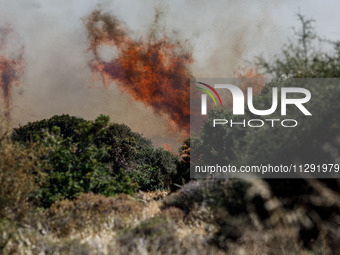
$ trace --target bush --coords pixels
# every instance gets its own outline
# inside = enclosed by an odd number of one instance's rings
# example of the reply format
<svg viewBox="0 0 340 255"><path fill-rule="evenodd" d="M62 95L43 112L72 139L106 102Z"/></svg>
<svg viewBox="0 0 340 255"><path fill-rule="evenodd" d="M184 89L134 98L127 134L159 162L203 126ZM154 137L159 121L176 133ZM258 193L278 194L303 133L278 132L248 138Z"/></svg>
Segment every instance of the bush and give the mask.
<svg viewBox="0 0 340 255"><path fill-rule="evenodd" d="M139 240L144 240L145 244L145 249L157 251L161 254L169 253L169 247L173 247L178 241L175 234L175 229L172 224L163 218L155 217L146 220L142 222L134 228L128 229L122 232L118 237L118 242L121 247L124 247L126 254L134 253L138 251L138 244Z"/></svg>
<svg viewBox="0 0 340 255"><path fill-rule="evenodd" d="M135 158L136 168L131 170L132 177L140 186L142 190L169 189L173 184L178 171L177 167L179 163L179 159L171 153L160 148L156 149L149 147L140 147L136 153Z"/></svg>
<svg viewBox="0 0 340 255"><path fill-rule="evenodd" d="M260 195L260 189L256 188L251 182L236 179L228 180L206 179L208 180L193 181L183 186L180 190L166 198L163 202L163 209L175 207L179 208L185 212L184 222L193 222L193 223L201 221L206 222L215 227L216 231L210 240L211 244L215 245L223 249L227 249L227 242L237 240L242 236L245 229L250 230L256 229L253 223L254 215L264 221L258 224L264 223L268 216L266 210L263 205L264 201ZM259 205L256 204L258 199L262 199Z"/></svg>
<svg viewBox="0 0 340 255"><path fill-rule="evenodd" d="M49 150L44 160L47 166L42 170L47 174L41 181L39 191L35 194L43 206L47 207L56 201L64 199L71 199L76 197L81 193L92 192L108 196L120 193L127 193L131 194L136 191L137 186L133 184L130 178L123 169L113 171L109 164L104 162L109 153L108 145L95 145L95 138L105 135L108 118L104 116L100 116L93 122L83 122L75 132L78 137L77 142L73 142L70 137L64 138L60 133L60 128L56 127L52 128L52 133L46 132L40 140L40 144Z"/></svg>
<svg viewBox="0 0 340 255"><path fill-rule="evenodd" d="M114 197L106 197L102 195L98 195L92 193L82 194L72 201L66 200L56 202L46 212L47 221L46 223L51 231L59 237L67 237L73 232L80 232L89 227L94 233L101 231L105 222L108 224L112 222L111 218L114 218L113 224L110 228L114 227L119 229L125 226L126 227L131 216L138 218L141 214L143 206L139 201L125 194L121 194Z"/></svg>
<svg viewBox="0 0 340 255"><path fill-rule="evenodd" d="M19 142L24 143L28 143L32 141L36 141L38 138L43 136L44 131L52 131L52 127L60 127L60 132L65 138L69 137L74 139L76 135L75 130L81 123L86 122L84 119L78 118L63 114L64 115L56 115L49 119L44 119L39 121L31 122L25 125L18 128L14 128L12 134L12 139Z"/></svg>
<svg viewBox="0 0 340 255"><path fill-rule="evenodd" d="M161 173L159 167L153 167L150 165L142 163L143 164L137 165L136 169L131 171L131 177L134 182L138 183L140 190L147 191L153 191L155 190L164 189L164 184L161 179L162 178Z"/></svg>
<svg viewBox="0 0 340 255"><path fill-rule="evenodd" d="M184 179L178 169L182 168L182 163L177 157L162 149L156 149L152 146L151 142L140 135L131 131L126 125L115 124L109 123L109 117L101 115L94 121L88 121L66 115L61 115L44 120L30 123L13 131L12 139L27 145L29 141L35 141L48 150L43 160L47 164L42 171L47 174L45 178L40 180L40 189L34 195L44 207L50 206L53 202L63 199L73 199L81 193L92 192L109 196L122 192L131 194L138 189L144 190L169 189L176 183L182 184Z"/></svg>
<svg viewBox="0 0 340 255"><path fill-rule="evenodd" d="M207 180L193 181L185 185L177 192L171 195L164 200L163 205L165 208L173 206L177 207L188 213L190 211L194 208L194 204L204 204L215 210L223 208L226 211L231 215L238 215L247 213L246 202L246 198L247 192L250 186L248 182L240 180L211 180Z"/></svg>
<svg viewBox="0 0 340 255"><path fill-rule="evenodd" d="M34 144L28 147L22 145L12 141L8 136L8 128L3 124L7 123L1 120L0 125L0 254L15 254L18 249L14 247L7 247L18 235L17 231L19 226L28 222L35 221L32 217L34 210L30 198L30 194L37 189L36 180L41 174L40 169L41 165L40 158L42 154L42 151L40 147Z"/></svg>
<svg viewBox="0 0 340 255"><path fill-rule="evenodd" d="M161 217L153 217L142 222L136 226L125 230L118 234L116 241L109 246L110 254L179 254L200 254L204 255L213 254L224 254L213 246L209 245L206 239L200 235L191 234L183 238L179 238L174 223L167 220Z"/></svg>
<svg viewBox="0 0 340 255"><path fill-rule="evenodd" d="M35 181L41 174L40 169L41 165L40 158L40 148L37 146L25 147L19 144L13 142L9 139L3 136L0 140L0 218L5 217L19 220L24 217L30 208L29 197L30 193L36 190L37 186Z"/></svg>

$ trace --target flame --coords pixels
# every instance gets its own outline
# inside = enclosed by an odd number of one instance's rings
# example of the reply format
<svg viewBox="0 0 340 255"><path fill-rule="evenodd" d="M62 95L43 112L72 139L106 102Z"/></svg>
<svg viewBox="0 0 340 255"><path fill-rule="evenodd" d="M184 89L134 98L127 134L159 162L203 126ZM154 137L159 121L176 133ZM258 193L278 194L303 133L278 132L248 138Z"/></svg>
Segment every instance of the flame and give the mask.
<svg viewBox="0 0 340 255"><path fill-rule="evenodd" d="M2 91L2 97L4 102L5 108L5 115L8 121L10 118L10 113L11 93L11 89L14 85L17 86L20 84L20 80L24 72L25 66L25 62L23 57L24 53L24 48L19 49L14 56L7 51L8 47L8 38L10 34L14 34L14 31L8 26L4 27L0 27L0 87ZM12 55L9 57L6 55Z"/></svg>
<svg viewBox="0 0 340 255"><path fill-rule="evenodd" d="M167 143L165 144L163 144L161 145L163 149L172 153L174 153L171 145Z"/></svg>
<svg viewBox="0 0 340 255"><path fill-rule="evenodd" d="M94 57L89 64L92 71L101 76L104 82L104 86L108 86L108 82L115 81L123 92L128 92L136 100L141 102L150 107L158 114L165 114L169 116L169 125L172 127L174 122L178 128L188 133L189 131L190 106L189 102L190 92L189 88L191 74L189 70L188 66L192 61L192 54L186 50L183 44L179 41L173 41L164 36L158 39L154 31L150 32L147 36L139 40L135 40L130 37L127 30L117 18L109 14L103 14L98 9L90 14L86 21L86 26L91 44L90 48ZM118 51L118 57L108 62L104 61L100 56L99 49L102 45L112 47Z"/></svg>
<svg viewBox="0 0 340 255"><path fill-rule="evenodd" d="M241 86L240 86L243 91L246 91L247 87L252 87L253 89L253 95L259 95L261 92L263 88L265 83L265 79L263 75L262 75L256 70L252 68L250 69L244 69L240 68L239 71L238 78L243 79Z"/></svg>

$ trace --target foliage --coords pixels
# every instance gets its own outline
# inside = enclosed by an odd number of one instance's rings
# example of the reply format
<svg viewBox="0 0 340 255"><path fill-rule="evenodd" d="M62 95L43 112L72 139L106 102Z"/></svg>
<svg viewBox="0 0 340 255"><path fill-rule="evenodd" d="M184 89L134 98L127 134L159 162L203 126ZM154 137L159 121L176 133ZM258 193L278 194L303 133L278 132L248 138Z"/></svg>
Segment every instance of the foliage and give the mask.
<svg viewBox="0 0 340 255"><path fill-rule="evenodd" d="M215 209L217 208L225 210L231 215L237 215L247 213L246 202L246 195L250 185L246 182L238 180L231 181L219 180L206 180L202 181L195 181L191 182L186 185L176 193L173 194L164 200L164 208L175 206L187 212L193 209L195 204L199 204L203 203L211 208Z"/></svg>
<svg viewBox="0 0 340 255"><path fill-rule="evenodd" d="M74 138L76 135L75 131L79 124L86 121L82 119L64 114L62 115L56 115L49 119L45 119L38 121L30 122L23 126L18 127L13 129L12 135L12 139L19 142L23 143L27 143L32 141L36 141L38 137L42 137L45 131L52 131L52 128L56 126L60 128L60 133L66 138L70 137Z"/></svg>
<svg viewBox="0 0 340 255"><path fill-rule="evenodd" d="M29 198L30 193L36 190L37 186L34 178L41 175L40 167L42 166L40 158L42 151L38 146L32 144L30 147L26 147L11 141L6 135L5 129L1 125L0 128L0 218L4 217L19 220L23 218L30 209Z"/></svg>
<svg viewBox="0 0 340 255"><path fill-rule="evenodd" d="M7 249L8 244L18 235L18 227L26 222L33 222L34 209L30 199L29 194L37 189L36 177L40 177L42 174L40 170L42 163L40 160L43 150L34 143L27 147L12 141L8 135L9 134L9 130L4 119L0 115L0 254L6 254L5 251L9 254L14 254L18 250L15 248L11 248Z"/></svg>
<svg viewBox="0 0 340 255"><path fill-rule="evenodd" d="M44 207L48 207L54 202L63 199L69 199L74 198L81 193L92 192L109 196L120 193L128 193L132 194L137 188L127 175L124 169L113 171L109 164L105 163L104 160L109 154L109 149L107 145L101 144L97 146L94 141L99 137L105 136L106 132L105 127L108 125L109 117L101 116L92 122L82 122L75 131L78 138L75 143L70 136L65 138L60 134L60 127L52 127L52 133L46 132L40 142L42 146L48 149L48 152L44 159L48 164L43 170L47 175L42 181L36 196Z"/></svg>
<svg viewBox="0 0 340 255"><path fill-rule="evenodd" d="M282 54L281 56L276 56L273 62L269 62L262 57L258 57L257 64L268 74L270 74L277 78L284 76L284 77L305 78L331 78L340 77L340 41L329 41L319 38L315 33L313 24L315 20L311 19L306 19L303 15L299 14L297 16L301 23L301 27L300 31L295 31L295 35L297 38L297 43L291 42L283 47ZM315 49L316 42L318 41L329 44L333 47L333 51L324 51L321 49Z"/></svg>
<svg viewBox="0 0 340 255"><path fill-rule="evenodd" d="M179 163L179 159L171 153L160 148L156 149L149 147L139 147L135 155L135 160L137 167L131 170L133 180L140 184L141 189L144 190L169 189L177 179L173 178L179 173L177 167Z"/></svg>
<svg viewBox="0 0 340 255"><path fill-rule="evenodd" d="M307 105L308 110L312 113L312 117L302 116L300 110L296 107L288 108L286 117L281 115L279 110L270 116L255 116L246 107L244 116L234 116L228 108L214 108L209 113L209 121L204 124L199 137L195 138L195 150L191 150L191 158L198 161L192 163L202 163L210 165L224 165L228 164L236 166L244 165L253 166L264 164L279 165L313 163L317 164L328 163L339 163L340 105L338 98L340 91L338 80L332 79L324 80L310 79L303 85L311 91L312 98ZM340 78L340 42L325 42L333 46L333 51L315 50L314 46L317 39L312 26L313 21L298 15L303 27L297 34L297 43L292 42L284 47L281 55L276 57L271 63L259 57L258 64L266 73L271 75L274 79L265 85L260 95L253 97L255 109L269 109L272 104L272 90L275 86L279 92L282 87L302 87L297 78ZM318 185L311 185L312 181L303 179L268 179L266 181L274 195L280 198L284 210L293 210L293 208L307 208L308 213L302 214L300 221L309 220L310 224L306 227L303 223L298 223L299 235L305 247L311 247L314 240L318 238L324 226L317 223L319 218L326 221L333 220L339 214L338 207L322 205L310 201L321 194L317 187L324 185L330 188L329 193L333 192L338 195L340 191L340 183L335 180L314 180ZM215 224L219 226L214 243L222 248L226 248L225 244L227 239L238 239L243 231L238 231L238 226L244 224L231 216L237 215L231 211L238 213L243 212L248 216L251 212L247 208L237 207L237 205L257 206L265 202L261 199L249 203L242 194L247 194L235 187L224 193L225 186L219 184L218 188L208 187L206 192L201 192L203 186L192 190L184 188L176 197L166 203L190 211L194 206L195 202L201 205L206 203L213 211ZM239 124L231 128L227 125L222 125L215 128L211 125L213 119L226 119L236 121L255 119L283 119L282 118L297 119L299 123L295 128L283 128L278 121L276 127L266 126L258 129L254 128L245 128ZM327 191L322 195L326 201L330 199ZM251 218L246 217L242 219L248 224ZM304 196L311 196L311 200L305 201ZM237 196L229 200L235 190ZM260 206L258 210L263 212L267 211ZM210 200L208 194L215 194ZM268 213L263 213L263 218ZM214 201L213 205L208 203Z"/></svg>
<svg viewBox="0 0 340 255"><path fill-rule="evenodd" d="M190 137L189 137L185 139L184 140L181 145L178 152L179 153L180 161L178 161L177 168L177 173L173 178L173 182L178 185L171 190L175 191L174 190L179 187L177 186L182 185L189 182L190 180Z"/></svg>
<svg viewBox="0 0 340 255"><path fill-rule="evenodd" d="M153 249L157 250L162 254L168 253L168 248L174 245L178 242L177 238L175 235L175 230L172 224L163 218L158 217L154 217L142 222L134 228L128 229L122 232L122 234L118 237L118 241L119 245L125 248L126 254L133 253L138 247L138 240L143 239L147 241L146 247L149 249Z"/></svg>
<svg viewBox="0 0 340 255"><path fill-rule="evenodd" d="M107 116L101 116L94 121L87 121L67 116L58 116L18 128L10 140L0 128L0 254L237 254L336 254L339 249L340 231L339 220L340 200L339 196L340 180L295 179L263 180L258 179L242 180L233 179L225 180L212 179L193 181L183 185L189 178L189 162L194 158L189 146L198 145L202 159L216 163L221 154L226 155L222 160L234 164L255 164L266 161L281 163L290 160L303 161L312 157L315 162L339 160L339 104L337 99L336 84L326 83L324 88L311 92L317 95L308 106L314 117L308 120L311 124L292 131L280 128L258 131L249 131L239 127L231 129L224 126L212 133L209 125L204 125L200 137L185 139L179 151L180 159L161 149L154 149L150 142L123 125L110 124ZM271 64L262 65L267 71L278 78L267 84L260 95L253 100L258 108L269 108L271 103L271 87L295 86L290 78L301 77L339 77L339 54L336 50L333 54L310 50L313 38L317 38L312 32L312 22L298 16L304 25L297 44L286 46L282 55ZM148 190L173 188L176 184L183 186L162 201L150 199L136 199L124 194L106 197L121 192L131 193L137 189ZM32 197L48 208L41 211L39 222L35 223L29 212ZM236 118L226 109L213 109L210 113L210 118ZM245 118L254 118L247 109ZM296 112L290 109L289 115L295 116ZM21 221L25 214L29 221ZM152 194L140 192L151 198ZM340 44L331 43L335 48ZM328 101L334 104L319 103Z"/></svg>
<svg viewBox="0 0 340 255"><path fill-rule="evenodd" d="M73 200L65 200L54 203L46 212L46 224L51 231L59 237L66 237L75 232L79 232L83 231L87 228L91 228L92 232L96 233L102 230L102 226L106 224L110 224L111 218L115 218L114 227L120 229L126 225L133 211L135 219L136 217L141 214L142 204L135 199L125 194L121 194L114 197L107 197L90 193L84 194L84 193Z"/></svg>
<svg viewBox="0 0 340 255"><path fill-rule="evenodd" d="M288 108L286 118L298 120L299 124L294 128L286 128L281 126L279 122L273 127L268 124L261 128L245 128L241 125L237 125L230 128L227 124L215 128L211 124L214 119L232 119L236 121L255 119L260 119L267 123L265 119L274 119L283 120L279 110L269 116L254 116L246 106L245 116L233 116L230 110L226 108L220 108L212 109L209 113L209 120L203 126L195 148L195 159L199 159L206 163L225 165L225 161L233 165L256 165L269 163L276 165L291 163L334 163L339 161L338 151L340 147L337 141L340 131L338 124L340 120L339 116L340 104L337 96L340 92L340 88L335 80L324 80L310 79L305 85L311 92L312 98L307 105L308 110L312 113L313 117L303 116L297 107ZM301 32L297 32L297 44L291 43L283 48L282 56L277 56L272 64L259 57L259 64L268 73L277 78L266 84L260 95L253 97L254 104L257 109L269 109L272 104L272 93L273 87L277 87L279 92L282 87L301 87L297 78L333 78L340 77L339 67L340 63L340 44L336 42L331 42L334 48L333 54L314 50L313 43L317 38L312 27L313 20L305 19L302 15L298 15L302 25Z"/></svg>
<svg viewBox="0 0 340 255"><path fill-rule="evenodd" d="M143 190L151 190L175 188L174 184L182 185L188 179L188 161L185 167L183 162L171 153L160 148L156 149L152 146L151 142L140 135L131 131L127 126L109 122L109 117L101 115L94 121L89 121L66 115L62 115L28 124L13 130L12 139L28 146L30 142L36 142L48 151L42 161L46 163L42 171L46 174L44 178L39 179L39 190L34 193L32 197L46 208L54 202L63 199L71 199L76 197L81 193L91 192L108 196L123 192L131 194L138 189Z"/></svg>

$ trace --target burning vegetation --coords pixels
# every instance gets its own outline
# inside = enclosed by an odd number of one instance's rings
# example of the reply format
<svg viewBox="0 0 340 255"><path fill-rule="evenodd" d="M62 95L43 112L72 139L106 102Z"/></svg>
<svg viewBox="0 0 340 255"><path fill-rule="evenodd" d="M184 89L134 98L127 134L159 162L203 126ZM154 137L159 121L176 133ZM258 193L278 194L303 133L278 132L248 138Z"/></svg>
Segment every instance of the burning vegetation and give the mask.
<svg viewBox="0 0 340 255"><path fill-rule="evenodd" d="M27 124L11 131L0 120L0 254L236 254L322 254L329 255L340 254L340 179L255 179L208 179L190 180L189 163L196 163L191 145L198 143L204 150L200 156L215 160L217 154L224 155L223 161L252 166L260 165L268 158L275 162L307 162L307 157L312 158L315 166L330 162L326 165L339 165L340 138L340 116L339 87L335 82L333 91L328 85L324 90L316 91L315 117L312 124L293 131L269 128L257 133L243 129L225 130L221 132L211 132L209 124L205 125L200 136L185 139L179 151L180 158L162 149L154 147L151 142L125 125L110 123L108 116L101 115L94 121L63 115ZM132 39L120 21L113 16L95 11L87 19L87 27L94 57L90 64L93 71L109 82L116 81L120 88L159 113L168 115L171 121L184 128L188 128L189 109L187 81L190 75L188 66L193 59L180 43L173 43L166 37L159 38L153 33L141 40ZM333 53L317 51L307 59L300 57L302 40L298 40L298 46L292 45L285 50L282 59L277 58L272 65L262 59L260 64L267 69L267 74L296 78L301 77L340 78L340 42L335 42ZM23 48L13 54L4 54L17 46L8 36L15 35L10 28L0 28L0 84L7 109L10 105L10 92L13 85L18 85L24 70ZM118 56L113 60L106 62L100 53L102 45L118 49ZM254 93L261 93L264 83L262 77L252 70L245 73L238 78L258 78L260 82L254 85ZM260 99L266 104L271 95L264 86ZM308 21L301 20L307 31L301 35L305 40L314 33L308 32ZM280 78L265 86L283 87ZM210 116L219 118L220 113L216 111ZM218 147L218 141L224 146ZM249 86L245 83L241 88Z"/></svg>
<svg viewBox="0 0 340 255"><path fill-rule="evenodd" d="M15 42L17 42L17 35L10 26L0 27L0 86L2 93L1 95L3 99L4 105L4 113L7 119L10 120L11 93L12 86L19 86L21 79L25 69L24 50L24 46L20 46L20 48L15 49ZM13 44L12 46L11 38L13 38ZM11 43L11 47L9 47L9 43ZM14 50L12 49L14 44Z"/></svg>
<svg viewBox="0 0 340 255"><path fill-rule="evenodd" d="M92 71L102 77L106 87L109 82L116 82L123 92L127 92L136 100L142 102L147 106L151 107L156 113L169 115L169 122L171 127L176 126L189 133L189 117L190 113L189 98L190 94L189 85L189 81L191 74L188 65L193 61L191 52L185 48L185 44L177 40L170 39L164 35L159 36L155 30L152 31L144 37L136 40L131 37L128 30L117 17L95 10L86 18L86 26L88 33L88 37L91 44L90 49L93 54L93 58L89 64ZM101 57L100 50L101 46L109 46L118 51L118 56L110 61L106 61ZM157 23L158 16L156 15L155 22Z"/></svg>

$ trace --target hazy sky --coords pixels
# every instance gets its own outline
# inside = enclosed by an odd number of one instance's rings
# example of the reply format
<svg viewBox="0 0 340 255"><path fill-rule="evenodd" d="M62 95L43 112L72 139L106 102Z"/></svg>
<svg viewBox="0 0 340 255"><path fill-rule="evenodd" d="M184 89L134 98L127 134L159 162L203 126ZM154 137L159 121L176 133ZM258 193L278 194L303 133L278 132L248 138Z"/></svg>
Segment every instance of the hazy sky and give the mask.
<svg viewBox="0 0 340 255"><path fill-rule="evenodd" d="M132 99L130 95L120 92L114 83L105 89L100 81L93 79L88 63L91 55L87 50L89 46L83 20L92 10L100 8L105 12L110 12L123 21L130 30L132 36L137 38L148 32L154 19L155 8L162 10L165 15L161 22L170 36L174 35L189 42L195 59L191 69L194 77L227 77L235 74L235 67L249 65L257 54L269 58L279 53L280 48L292 34L292 27L299 25L296 15L298 11L307 16L316 20L315 26L318 34L328 39L340 40L340 32L338 26L340 19L338 13L340 2L335 0L327 1L314 1L308 0L292 1L265 0L253 1L201 1L193 0L181 1L125 0L118 1L62 0L0 0L0 27L8 23L20 37L25 48L27 66L23 85L13 90L13 124L17 125L63 113L93 119L101 113L109 115L112 121L128 124L133 130L143 134L154 141L156 145L170 144L176 151L181 137L178 131L168 131L167 116L156 116L151 109Z"/></svg>

